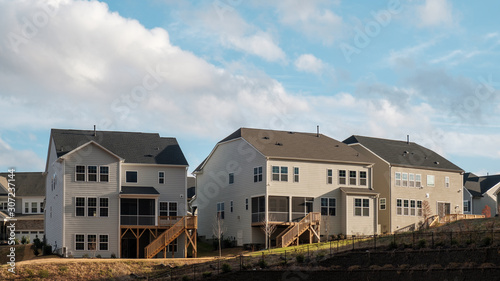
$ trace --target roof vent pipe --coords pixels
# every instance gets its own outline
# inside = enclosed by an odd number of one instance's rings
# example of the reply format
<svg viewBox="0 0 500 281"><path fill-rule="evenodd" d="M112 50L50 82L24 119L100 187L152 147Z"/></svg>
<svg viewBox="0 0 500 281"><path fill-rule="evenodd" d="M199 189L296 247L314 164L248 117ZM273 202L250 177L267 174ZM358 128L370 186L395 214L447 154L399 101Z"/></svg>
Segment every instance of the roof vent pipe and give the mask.
<svg viewBox="0 0 500 281"><path fill-rule="evenodd" d="M317 125L317 137L319 137L319 125Z"/></svg>
<svg viewBox="0 0 500 281"><path fill-rule="evenodd" d="M408 134L407 136L407 144L409 144L410 140L410 136Z"/></svg>
<svg viewBox="0 0 500 281"><path fill-rule="evenodd" d="M93 135L95 138L96 134L96 125L94 125L94 131Z"/></svg>

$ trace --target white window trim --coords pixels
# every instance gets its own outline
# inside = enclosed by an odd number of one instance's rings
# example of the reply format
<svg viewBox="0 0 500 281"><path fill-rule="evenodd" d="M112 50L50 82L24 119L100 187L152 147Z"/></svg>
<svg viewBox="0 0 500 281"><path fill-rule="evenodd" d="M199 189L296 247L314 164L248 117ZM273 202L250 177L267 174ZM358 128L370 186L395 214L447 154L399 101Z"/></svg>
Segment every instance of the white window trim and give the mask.
<svg viewBox="0 0 500 281"><path fill-rule="evenodd" d="M333 169L327 169L326 174L326 180L327 178L326 184L333 184ZM327 173L331 172L331 176L329 176L329 174Z"/></svg>
<svg viewBox="0 0 500 281"><path fill-rule="evenodd" d="M109 217L109 212L110 206L109 208L110 202L110 201L108 197L98 197L97 204L98 204L97 208L98 206L98 217L101 217L105 218ZM101 207L103 208L107 208L108 210L108 216L102 217L104 216L101 216L101 208L100 203L101 199L107 199L108 203L108 206L106 207Z"/></svg>
<svg viewBox="0 0 500 281"><path fill-rule="evenodd" d="M415 187L417 188L421 188L423 187L422 182L422 175L420 174L415 174ZM417 176L421 177L420 178L419 182L417 179ZM419 183L420 186L417 186L417 183Z"/></svg>
<svg viewBox="0 0 500 281"><path fill-rule="evenodd" d="M125 176L125 183L136 184L140 183L139 182L139 174L137 170L126 170L124 174ZM136 172L137 174L137 181L135 182L128 182L127 179L127 172Z"/></svg>
<svg viewBox="0 0 500 281"><path fill-rule="evenodd" d="M348 174L348 170L340 169L338 171L337 169L338 183L340 185L348 185L348 178L349 180ZM344 171L345 172L345 176L344 177L340 177L340 171ZM345 183L340 183L340 179L343 179L341 178L345 179Z"/></svg>
<svg viewBox="0 0 500 281"><path fill-rule="evenodd" d="M445 188L450 188L450 179L447 175L445 178Z"/></svg>
<svg viewBox="0 0 500 281"><path fill-rule="evenodd" d="M404 214L403 207L404 209L403 200L405 199L400 198L396 198L396 215L399 216L403 216ZM401 202L401 207L398 207L397 202L398 204L398 200L402 201ZM401 208L401 214L398 214L397 211L398 208Z"/></svg>
<svg viewBox="0 0 500 281"><path fill-rule="evenodd" d="M74 236L74 250L77 251L86 251L85 249L87 248L86 244L87 238L86 240L87 234L79 233L75 233ZM78 235L83 235L83 242L77 242L76 240L76 236ZM76 244L79 243L83 243L83 250L77 249Z"/></svg>
<svg viewBox="0 0 500 281"><path fill-rule="evenodd" d="M109 182L110 176L110 167L107 165L101 165L103 166L98 166L98 182L101 182L101 171L101 167L107 167L108 169L108 174L107 172L108 177L108 181L102 181L103 182Z"/></svg>
<svg viewBox="0 0 500 281"><path fill-rule="evenodd" d="M96 249L97 247L96 251L109 251L110 247L109 248L110 240L110 235L106 233L101 233L97 235L97 237L98 243ZM106 250L101 250L100 247L101 241L100 237L101 235L105 235L108 236L108 241L106 242L107 246L108 249Z"/></svg>
<svg viewBox="0 0 500 281"><path fill-rule="evenodd" d="M254 167L253 172L253 177L254 175L253 181L254 183L258 182L262 182L263 180L263 171L264 171L262 167L263 166L256 166L258 167ZM261 171L259 174L259 167ZM255 178L257 175L257 180L255 180ZM255 173L256 170L254 169L257 169L257 173ZM259 177L260 175L260 179L259 181ZM272 171L272 166L271 169ZM272 173L271 174L272 176Z"/></svg>
<svg viewBox="0 0 500 281"><path fill-rule="evenodd" d="M291 182L299 183L300 181L300 167L295 167L297 166L293 167L293 181ZM296 175L295 170L296 169L298 169L298 173ZM299 177L296 179L298 179L296 182L295 177L295 176Z"/></svg>
<svg viewBox="0 0 500 281"><path fill-rule="evenodd" d="M402 186L402 177L401 172L395 172L395 186ZM399 173L399 184L398 184L397 180L398 182L397 176Z"/></svg>
<svg viewBox="0 0 500 281"><path fill-rule="evenodd" d="M167 203L167 208L166 212L168 213L168 216L170 216L170 207L171 203L176 203L176 209L177 217L179 214L179 203L176 201L159 201L158 204L158 214L160 214L161 210L161 203Z"/></svg>
<svg viewBox="0 0 500 281"><path fill-rule="evenodd" d="M379 210L386 210L387 208L387 199L385 198L379 198ZM382 208L382 200L384 200L384 208Z"/></svg>
<svg viewBox="0 0 500 281"><path fill-rule="evenodd" d="M87 165L86 168L85 172L85 176L86 182L99 182L100 178L99 180L99 166L97 165ZM96 171L95 176L96 174L96 180L94 181L89 181L88 179L89 175L88 168L90 167L94 167L94 166L96 167Z"/></svg>
<svg viewBox="0 0 500 281"><path fill-rule="evenodd" d="M431 187L435 187L435 176L433 175L426 175L426 186ZM430 184L429 183L429 177L432 177L433 179L433 183L432 185Z"/></svg>
<svg viewBox="0 0 500 281"><path fill-rule="evenodd" d="M358 184L358 171L354 170L349 170L348 173L349 171L348 180L348 185L351 185L355 186L353 185L357 186ZM356 174L355 180L356 182L355 184L351 184L351 172L355 172Z"/></svg>
<svg viewBox="0 0 500 281"><path fill-rule="evenodd" d="M402 182L401 186L404 187L408 187L409 177L408 173L403 172L402 174L401 172L401 184ZM406 175L406 180L404 179L404 175Z"/></svg>
<svg viewBox="0 0 500 281"><path fill-rule="evenodd" d="M158 171L158 184L165 184L165 171ZM163 177L160 177L160 173L163 173ZM163 183L160 182L160 179L163 179Z"/></svg>
<svg viewBox="0 0 500 281"><path fill-rule="evenodd" d="M85 165L75 165L75 182L86 182L87 180L87 166ZM77 167L81 167L82 166L84 167L84 171L83 176L84 174L84 180L82 181L77 180L77 175L82 173L77 173Z"/></svg>
<svg viewBox="0 0 500 281"><path fill-rule="evenodd" d="M358 181L358 185L361 186L367 186L368 184L368 172L366 171L358 171L359 176L357 177L359 178ZM363 178L361 178L361 174L362 172L365 173L365 177ZM362 184L361 181L363 179L365 180L365 184Z"/></svg>
<svg viewBox="0 0 500 281"><path fill-rule="evenodd" d="M322 208L327 208L327 215L325 216L332 217L337 216L337 202L336 197L320 197L320 214ZM327 199L327 206L321 206L321 199ZM329 212L330 208L334 208L335 210L335 215L330 215ZM333 199L335 202L335 206L330 206L329 201L331 199Z"/></svg>

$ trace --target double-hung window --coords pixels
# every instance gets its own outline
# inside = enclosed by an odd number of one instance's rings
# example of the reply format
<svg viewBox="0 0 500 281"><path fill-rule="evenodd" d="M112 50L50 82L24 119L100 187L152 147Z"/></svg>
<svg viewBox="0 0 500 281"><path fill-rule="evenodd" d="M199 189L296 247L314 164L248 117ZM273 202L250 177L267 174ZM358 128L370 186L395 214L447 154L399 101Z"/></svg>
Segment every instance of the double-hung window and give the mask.
<svg viewBox="0 0 500 281"><path fill-rule="evenodd" d="M108 217L109 201L109 199L107 198L99 198L99 216L102 217Z"/></svg>
<svg viewBox="0 0 500 281"><path fill-rule="evenodd" d="M401 186L401 174L400 172L396 172L395 175L395 186Z"/></svg>
<svg viewBox="0 0 500 281"><path fill-rule="evenodd" d="M382 210L386 210L386 198L380 198L379 201L379 209Z"/></svg>
<svg viewBox="0 0 500 281"><path fill-rule="evenodd" d="M404 206L404 215L407 216L409 215L409 200L405 199L403 202Z"/></svg>
<svg viewBox="0 0 500 281"><path fill-rule="evenodd" d="M448 188L450 187L450 179L447 175L447 177L445 177L445 187Z"/></svg>
<svg viewBox="0 0 500 281"><path fill-rule="evenodd" d="M416 174L415 177L415 187L420 188L422 186L421 183L421 174Z"/></svg>
<svg viewBox="0 0 500 281"><path fill-rule="evenodd" d="M409 176L409 187L415 187L415 175L412 173L410 173Z"/></svg>
<svg viewBox="0 0 500 281"><path fill-rule="evenodd" d="M397 199L397 203L396 206L397 204L396 212L397 210L397 215L402 215L403 211L402 213L402 199Z"/></svg>
<svg viewBox="0 0 500 281"><path fill-rule="evenodd" d="M416 214L416 201L414 200L410 200L410 214L411 216L415 216Z"/></svg>
<svg viewBox="0 0 500 281"><path fill-rule="evenodd" d="M349 185L356 185L357 183L357 172L355 171L349 171Z"/></svg>
<svg viewBox="0 0 500 281"><path fill-rule="evenodd" d="M80 250L85 250L85 235L83 234L76 234L75 237L75 250L79 251Z"/></svg>
<svg viewBox="0 0 500 281"><path fill-rule="evenodd" d="M367 184L367 172L365 171L360 171L359 174L359 185L364 186L368 185Z"/></svg>
<svg viewBox="0 0 500 281"><path fill-rule="evenodd" d="M335 216L336 214L336 199L334 198L321 198L321 215L324 216Z"/></svg>
<svg viewBox="0 0 500 281"><path fill-rule="evenodd" d="M91 197L87 198L87 209L88 211L87 216L92 217L96 217L97 215L97 198L89 198Z"/></svg>
<svg viewBox="0 0 500 281"><path fill-rule="evenodd" d="M75 214L77 216L85 216L85 212L86 206L85 204L86 198L82 197L76 197L75 200L75 207L76 205Z"/></svg>
<svg viewBox="0 0 500 281"><path fill-rule="evenodd" d="M85 173L86 167L82 165L77 165L75 171L75 177L76 181L86 181L86 171Z"/></svg>
<svg viewBox="0 0 500 281"><path fill-rule="evenodd" d="M299 167L294 167L294 182L299 182Z"/></svg>
<svg viewBox="0 0 500 281"><path fill-rule="evenodd" d="M262 166L258 166L260 167L255 167L254 170L254 182L262 182ZM274 172L274 166L273 168L273 174ZM274 181L274 176L273 179Z"/></svg>
<svg viewBox="0 0 500 281"><path fill-rule="evenodd" d="M403 187L407 187L408 185L408 173L402 173L402 185Z"/></svg>
<svg viewBox="0 0 500 281"><path fill-rule="evenodd" d="M224 202L221 202L217 203L217 217L221 219L224 219Z"/></svg>
<svg viewBox="0 0 500 281"><path fill-rule="evenodd" d="M158 174L158 183L160 184L164 184L165 182L165 172L163 171L159 171Z"/></svg>
<svg viewBox="0 0 500 281"><path fill-rule="evenodd" d="M284 166L272 166L272 180L275 181L288 181L288 167Z"/></svg>
<svg viewBox="0 0 500 281"><path fill-rule="evenodd" d="M331 169L327 169L327 184L332 184L333 182L333 170Z"/></svg>
<svg viewBox="0 0 500 281"><path fill-rule="evenodd" d="M100 166L100 172L99 176L100 178L100 182L108 182L109 180L109 167L107 166Z"/></svg>
<svg viewBox="0 0 500 281"><path fill-rule="evenodd" d="M87 166L87 181L90 182L97 182L97 166L89 166L91 165Z"/></svg>
<svg viewBox="0 0 500 281"><path fill-rule="evenodd" d="M338 171L339 183L341 185L345 185L346 183L346 170L340 170Z"/></svg>
<svg viewBox="0 0 500 281"><path fill-rule="evenodd" d="M108 235L99 235L99 250L103 251L107 251L108 249L108 244L109 240Z"/></svg>

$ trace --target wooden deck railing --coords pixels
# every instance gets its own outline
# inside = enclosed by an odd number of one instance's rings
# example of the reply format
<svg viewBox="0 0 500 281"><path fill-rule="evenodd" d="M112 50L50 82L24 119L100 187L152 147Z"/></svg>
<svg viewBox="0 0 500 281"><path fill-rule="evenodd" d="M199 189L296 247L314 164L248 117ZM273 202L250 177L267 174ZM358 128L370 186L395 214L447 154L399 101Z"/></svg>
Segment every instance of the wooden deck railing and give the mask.
<svg viewBox="0 0 500 281"><path fill-rule="evenodd" d="M171 243L181 234L187 229L197 229L197 216L185 216L178 218L176 223L175 223L168 229L160 235L148 245L145 249L145 258L152 258L160 252L167 246ZM168 220L169 222L173 222L175 220Z"/></svg>
<svg viewBox="0 0 500 281"><path fill-rule="evenodd" d="M286 233L282 235L281 240L281 245L282 247L286 247L289 245L303 233L307 230L312 223L319 223L321 218L321 213L312 212L308 214L302 219L302 220L297 223L290 229Z"/></svg>
<svg viewBox="0 0 500 281"><path fill-rule="evenodd" d="M460 220L468 219L472 219L485 218L485 216L483 215L464 214L449 214L439 219L440 224L441 223L448 223Z"/></svg>

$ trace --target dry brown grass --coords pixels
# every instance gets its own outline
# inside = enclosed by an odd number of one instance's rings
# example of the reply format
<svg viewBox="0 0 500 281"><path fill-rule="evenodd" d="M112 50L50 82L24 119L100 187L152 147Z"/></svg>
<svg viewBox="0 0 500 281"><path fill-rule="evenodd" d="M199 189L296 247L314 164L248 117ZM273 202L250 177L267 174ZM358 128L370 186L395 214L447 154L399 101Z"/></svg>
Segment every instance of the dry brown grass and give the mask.
<svg viewBox="0 0 500 281"><path fill-rule="evenodd" d="M68 259L55 258L51 259L42 259L26 261L16 263L16 275L7 271L7 265L1 265L0 280L41 280L48 274L50 280L96 280L119 279L127 278L130 274L147 277L152 275L165 267L160 264L175 266L189 265L195 263L205 262L213 259L166 259L144 260L122 259Z"/></svg>

